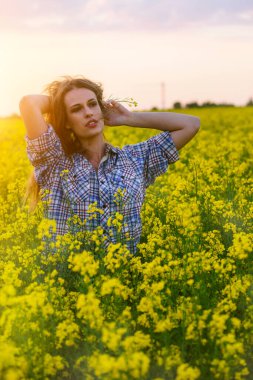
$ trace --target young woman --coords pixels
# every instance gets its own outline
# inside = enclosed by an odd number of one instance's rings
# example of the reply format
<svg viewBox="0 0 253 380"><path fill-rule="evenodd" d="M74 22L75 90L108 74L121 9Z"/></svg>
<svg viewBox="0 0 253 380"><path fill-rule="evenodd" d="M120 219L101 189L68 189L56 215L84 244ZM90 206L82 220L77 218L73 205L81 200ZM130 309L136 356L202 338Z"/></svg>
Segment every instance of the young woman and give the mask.
<svg viewBox="0 0 253 380"><path fill-rule="evenodd" d="M35 169L34 175L38 189L47 191L48 205L45 210L47 218L56 220L57 227L56 235L63 235L69 231L71 217L77 215L83 230L92 231L98 226L102 227L106 247L111 242L116 242L119 237L119 230L109 219L119 214L123 215L121 238L127 245L131 252L135 252L141 233L141 222L140 213L147 187L154 182L155 178L165 172L169 165L178 160L178 151L194 137L201 125L198 117L168 112L132 112L116 101L104 101L101 85L82 77L66 77L47 86L48 95L27 95L20 100L20 109L27 131L26 139L28 156ZM104 140L103 130L105 124L109 126L125 126L156 129L162 132L144 142L126 146L120 149L111 145ZM96 217L90 217L89 211L92 204L96 206Z"/></svg>

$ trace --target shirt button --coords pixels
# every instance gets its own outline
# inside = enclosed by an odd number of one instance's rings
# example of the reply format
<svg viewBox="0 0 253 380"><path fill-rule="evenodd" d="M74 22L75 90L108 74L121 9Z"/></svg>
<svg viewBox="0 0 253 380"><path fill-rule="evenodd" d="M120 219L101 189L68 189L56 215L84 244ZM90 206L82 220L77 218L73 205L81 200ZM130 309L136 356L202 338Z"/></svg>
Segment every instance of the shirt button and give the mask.
<svg viewBox="0 0 253 380"><path fill-rule="evenodd" d="M103 208L104 210L107 206L107 204L103 204Z"/></svg>

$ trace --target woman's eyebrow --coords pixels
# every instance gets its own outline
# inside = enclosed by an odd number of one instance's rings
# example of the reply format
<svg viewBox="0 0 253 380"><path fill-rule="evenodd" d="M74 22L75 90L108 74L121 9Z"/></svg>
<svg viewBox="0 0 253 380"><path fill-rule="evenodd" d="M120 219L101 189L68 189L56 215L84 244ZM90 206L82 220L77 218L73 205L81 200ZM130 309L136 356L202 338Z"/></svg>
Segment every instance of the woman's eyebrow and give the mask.
<svg viewBox="0 0 253 380"><path fill-rule="evenodd" d="M72 105L71 104L70 109L71 109L77 106L82 106L82 103L76 103ZM94 98L90 98L92 99L88 99L87 102L88 103L95 100L96 102L96 99Z"/></svg>
<svg viewBox="0 0 253 380"><path fill-rule="evenodd" d="M78 106L81 106L81 103L77 103L72 105L71 104L70 109L74 108Z"/></svg>

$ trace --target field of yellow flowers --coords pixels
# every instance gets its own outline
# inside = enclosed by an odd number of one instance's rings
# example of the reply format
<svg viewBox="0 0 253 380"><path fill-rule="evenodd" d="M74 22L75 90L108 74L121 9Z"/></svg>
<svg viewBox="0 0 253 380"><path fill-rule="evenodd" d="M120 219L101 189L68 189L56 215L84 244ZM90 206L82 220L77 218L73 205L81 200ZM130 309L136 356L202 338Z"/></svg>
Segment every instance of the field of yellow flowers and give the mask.
<svg viewBox="0 0 253 380"><path fill-rule="evenodd" d="M143 233L137 254L132 257L120 242L110 246L106 252L100 247L101 233L99 229L85 237L92 244L83 246L84 235L79 233L66 235L53 244L50 238L49 228L52 223L44 219L41 205L31 214L23 201L26 184L31 168L26 155L24 138L25 132L22 121L18 119L0 119L0 379L8 380L31 379L140 380L253 379L253 282L252 229L253 107L192 110L188 113L201 117L201 131L180 153L180 159L148 189L146 201L142 211ZM156 132L133 128L107 128L106 137L113 144L119 146L144 140ZM120 218L112 222L120 226Z"/></svg>

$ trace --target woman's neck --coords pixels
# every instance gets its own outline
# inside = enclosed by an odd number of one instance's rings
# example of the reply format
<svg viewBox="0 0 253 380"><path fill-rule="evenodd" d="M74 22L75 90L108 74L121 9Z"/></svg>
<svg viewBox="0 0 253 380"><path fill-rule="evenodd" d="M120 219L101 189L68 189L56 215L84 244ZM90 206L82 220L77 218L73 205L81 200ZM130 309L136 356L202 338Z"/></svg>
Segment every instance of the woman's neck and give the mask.
<svg viewBox="0 0 253 380"><path fill-rule="evenodd" d="M90 140L85 139L84 141L80 141L82 148L82 153L86 158L92 165L96 170L98 169L100 162L105 153L106 144L105 143L104 138L95 138L93 139L88 139Z"/></svg>

